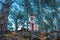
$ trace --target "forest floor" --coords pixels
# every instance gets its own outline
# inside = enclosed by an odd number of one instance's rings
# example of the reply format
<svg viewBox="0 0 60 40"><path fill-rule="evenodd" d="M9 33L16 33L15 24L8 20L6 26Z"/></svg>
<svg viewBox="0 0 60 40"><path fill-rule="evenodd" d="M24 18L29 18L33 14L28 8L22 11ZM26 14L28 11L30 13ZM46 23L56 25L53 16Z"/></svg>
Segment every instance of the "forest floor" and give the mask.
<svg viewBox="0 0 60 40"><path fill-rule="evenodd" d="M3 35L5 36L1 38L3 39L0 38L0 40L29 40L29 37L25 37L19 33L13 32L12 33L6 34ZM42 40L45 40L46 38L46 36L40 35L40 37L38 37ZM1 35L0 34L0 36L1 36Z"/></svg>
<svg viewBox="0 0 60 40"><path fill-rule="evenodd" d="M3 34L3 35L4 36L0 35L0 40L28 40L28 38L24 38L23 36L18 33L12 32L12 35L11 33L7 34ZM2 36L2 37L1 38L1 36Z"/></svg>
<svg viewBox="0 0 60 40"><path fill-rule="evenodd" d="M33 39L36 40L38 39L42 40L46 40L48 35L51 33L49 32L50 33L42 32L36 32L38 31L33 32L25 29L21 29L21 30L16 32L12 31L7 31L3 34L0 34L0 40L33 40ZM37 39L35 39L35 38L36 38Z"/></svg>

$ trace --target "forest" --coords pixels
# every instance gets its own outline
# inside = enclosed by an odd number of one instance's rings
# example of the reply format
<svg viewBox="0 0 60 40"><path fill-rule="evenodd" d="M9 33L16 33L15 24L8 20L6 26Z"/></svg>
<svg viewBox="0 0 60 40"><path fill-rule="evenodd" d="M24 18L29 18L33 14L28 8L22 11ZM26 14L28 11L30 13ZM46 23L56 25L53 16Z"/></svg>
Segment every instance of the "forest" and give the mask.
<svg viewBox="0 0 60 40"><path fill-rule="evenodd" d="M11 0L7 1L3 0L0 0L0 13L1 15L5 15L5 16L8 21L6 21L6 24L3 24L7 26L8 30L14 29L12 30L16 31L14 30L18 27L25 27L26 28L30 26L28 25L27 24L27 20L28 22L30 18L30 14L33 14L34 16L34 24L37 25L44 30L48 30L53 29L58 30L58 29L60 26L60 1L58 0ZM8 5L7 3L8 1ZM6 3L6 4L5 5L5 3Z"/></svg>
<svg viewBox="0 0 60 40"><path fill-rule="evenodd" d="M58 31L60 28L60 0L0 0L0 29L4 30L3 31L7 30L12 31L17 31L21 29L19 28L24 28L29 29L29 27L30 27L28 22L30 21L30 16L33 15L34 16L33 23L34 21L34 25L37 29L38 27L37 31L41 32L45 31L43 32L51 32L49 31L54 30ZM1 27L2 25L2 29Z"/></svg>

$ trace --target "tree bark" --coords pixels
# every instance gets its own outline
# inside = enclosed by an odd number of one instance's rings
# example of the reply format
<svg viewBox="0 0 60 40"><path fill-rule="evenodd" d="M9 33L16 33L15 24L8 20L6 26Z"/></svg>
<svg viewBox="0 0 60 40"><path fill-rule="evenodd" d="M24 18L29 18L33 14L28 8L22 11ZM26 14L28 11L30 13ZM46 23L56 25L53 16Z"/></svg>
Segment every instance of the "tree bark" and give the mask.
<svg viewBox="0 0 60 40"><path fill-rule="evenodd" d="M0 23L2 22L2 26L4 28L3 31L6 31L7 30L7 21L8 21L8 15L10 10L10 6L11 6L12 0L5 0L5 2L4 3L2 3L2 10L1 10L1 13L0 13L1 15L0 16L3 19L0 21ZM3 18L2 17L3 17ZM3 20L3 21L2 21ZM0 24L1 25L1 24Z"/></svg>

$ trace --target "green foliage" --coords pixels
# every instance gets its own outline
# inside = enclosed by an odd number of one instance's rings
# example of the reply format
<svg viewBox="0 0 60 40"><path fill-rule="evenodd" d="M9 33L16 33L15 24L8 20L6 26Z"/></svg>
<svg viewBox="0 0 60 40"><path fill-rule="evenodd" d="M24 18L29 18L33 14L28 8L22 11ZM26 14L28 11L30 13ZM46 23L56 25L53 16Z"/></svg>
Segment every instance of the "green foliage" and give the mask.
<svg viewBox="0 0 60 40"><path fill-rule="evenodd" d="M58 20L59 23L59 20L58 19L59 19L57 14L58 12L55 11L58 11L58 9L57 6L59 6L59 2L56 2L56 0L41 0L39 1L39 0L25 0L24 1L22 0L20 1L20 0L16 1L16 5L13 8L11 7L11 9L13 9L13 11L10 12L11 15L11 17L14 21L17 27L18 24L23 24L24 25L24 24L27 20L29 20L30 17L29 16L32 13L34 14L34 21L35 21L35 23L37 23L39 25L39 27L44 27L39 30L45 30L45 29L48 30L49 28L53 28L56 27L56 25L54 25L55 23L53 24L53 22L55 18ZM48 24L45 23L44 20L46 20ZM36 20L39 20L36 22ZM52 11L54 10L55 12ZM19 22L17 22L19 20ZM56 23L57 23L57 20ZM49 24L49 25L48 25Z"/></svg>

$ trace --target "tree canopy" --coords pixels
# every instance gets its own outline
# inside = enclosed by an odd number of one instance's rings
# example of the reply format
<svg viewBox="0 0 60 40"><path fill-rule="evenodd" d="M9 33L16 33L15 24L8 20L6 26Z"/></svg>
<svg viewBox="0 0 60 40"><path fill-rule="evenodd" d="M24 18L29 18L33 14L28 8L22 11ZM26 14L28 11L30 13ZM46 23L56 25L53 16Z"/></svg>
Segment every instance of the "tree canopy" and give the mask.
<svg viewBox="0 0 60 40"><path fill-rule="evenodd" d="M16 29L17 28L21 26L27 27L27 25L26 24L27 24L27 21L29 21L31 12L32 14L34 14L34 23L36 24L37 23L39 25L39 27L43 27L44 28L44 30L47 28L47 31L48 29L52 29L55 28L57 30L57 28L59 28L60 27L60 21L59 20L60 20L60 0L12 0L12 4L10 6L9 14L8 14L8 22L11 22L6 25L9 25ZM2 3L4 3L5 0L0 0L0 12L1 12L2 6L3 4ZM11 23L12 23L12 26ZM16 25L14 26L14 25ZM26 24L25 23L26 23ZM16 27L16 28L15 27Z"/></svg>

